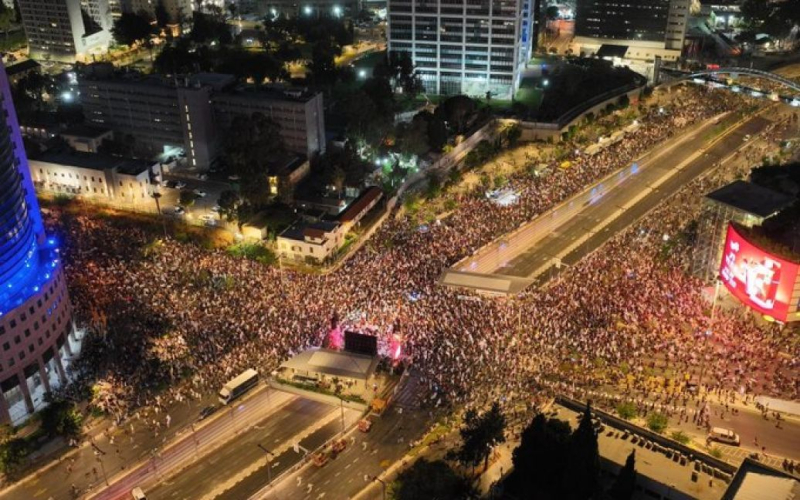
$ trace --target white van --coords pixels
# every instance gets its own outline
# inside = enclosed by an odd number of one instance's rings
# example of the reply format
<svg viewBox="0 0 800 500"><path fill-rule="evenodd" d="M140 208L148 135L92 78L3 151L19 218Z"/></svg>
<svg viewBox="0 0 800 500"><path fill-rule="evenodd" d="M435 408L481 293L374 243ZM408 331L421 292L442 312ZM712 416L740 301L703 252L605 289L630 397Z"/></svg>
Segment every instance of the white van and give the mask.
<svg viewBox="0 0 800 500"><path fill-rule="evenodd" d="M131 491L131 495L133 499L134 500L147 500L147 498L143 491L140 487L136 487Z"/></svg>
<svg viewBox="0 0 800 500"><path fill-rule="evenodd" d="M718 427L713 427L710 432L708 436L708 441L715 441L726 444L734 446L740 446L740 436L733 431L729 429Z"/></svg>

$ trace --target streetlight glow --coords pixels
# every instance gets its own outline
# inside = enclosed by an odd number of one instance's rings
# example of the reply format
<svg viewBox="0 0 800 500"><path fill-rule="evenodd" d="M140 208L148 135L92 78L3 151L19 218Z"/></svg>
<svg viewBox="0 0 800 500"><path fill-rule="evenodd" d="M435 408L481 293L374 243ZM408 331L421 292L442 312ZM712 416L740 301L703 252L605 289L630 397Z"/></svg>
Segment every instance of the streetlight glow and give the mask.
<svg viewBox="0 0 800 500"><path fill-rule="evenodd" d="M340 6L336 5L333 8L334 15L338 17L340 17L342 13L342 10Z"/></svg>
<svg viewBox="0 0 800 500"><path fill-rule="evenodd" d="M312 11L312 8L309 6L305 6L304 9L304 13L307 15L311 15Z"/></svg>

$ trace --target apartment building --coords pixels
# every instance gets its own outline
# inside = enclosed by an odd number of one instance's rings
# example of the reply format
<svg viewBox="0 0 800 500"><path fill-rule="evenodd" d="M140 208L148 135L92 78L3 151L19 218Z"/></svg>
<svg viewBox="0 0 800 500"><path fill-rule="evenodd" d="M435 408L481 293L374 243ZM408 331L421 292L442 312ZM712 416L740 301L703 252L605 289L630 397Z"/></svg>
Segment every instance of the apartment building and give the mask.
<svg viewBox="0 0 800 500"><path fill-rule="evenodd" d="M106 52L111 41L112 16L108 0L19 0L19 6L23 24L28 41L30 56L35 59L50 59L64 62L91 61L92 56Z"/></svg>
<svg viewBox="0 0 800 500"><path fill-rule="evenodd" d="M485 96L488 91L499 98L509 98L519 85L521 71L530 57L533 22L533 0L388 0L388 50L399 52L409 52L427 92L446 95L457 94Z"/></svg>
<svg viewBox="0 0 800 500"><path fill-rule="evenodd" d="M155 75L147 76L134 72L118 71L108 65L91 65L78 79L86 122L92 125L112 129L118 139L128 135L134 138L137 149L145 148L149 153L170 155L184 153L191 167L208 168L216 160L225 131L235 115L260 112L277 122L289 151L309 157L325 150L325 139L322 94L276 87L250 90L245 86L237 87L231 75L206 73L171 79Z"/></svg>
<svg viewBox="0 0 800 500"><path fill-rule="evenodd" d="M602 57L607 54L623 59L653 63L657 57L665 61L676 61L681 57L689 14L690 0L578 0L576 12L575 37L573 47L574 52L586 56L597 55Z"/></svg>

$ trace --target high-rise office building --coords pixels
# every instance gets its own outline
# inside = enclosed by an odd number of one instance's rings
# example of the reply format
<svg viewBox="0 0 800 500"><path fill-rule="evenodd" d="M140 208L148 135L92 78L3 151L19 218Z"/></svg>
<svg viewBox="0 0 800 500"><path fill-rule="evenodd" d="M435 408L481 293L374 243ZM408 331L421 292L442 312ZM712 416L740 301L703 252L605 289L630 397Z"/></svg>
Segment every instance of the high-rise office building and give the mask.
<svg viewBox="0 0 800 500"><path fill-rule="evenodd" d="M0 422L21 423L32 413L45 405L45 393L67 382L67 367L80 348L80 341L73 324L71 304L68 295L61 259L56 239L46 236L35 193L4 68L0 62L0 106L4 112L3 125L0 129L0 386L2 390L0 401Z"/></svg>
<svg viewBox="0 0 800 500"><path fill-rule="evenodd" d="M574 42L575 52L584 55L612 56L624 59L652 62L658 57L666 61L675 61L681 56L689 14L690 0L578 0L576 10L575 37Z"/></svg>
<svg viewBox="0 0 800 500"><path fill-rule="evenodd" d="M483 96L490 91L494 96L509 98L519 85L520 71L530 57L531 39L534 0L388 0L388 50L398 52L406 52L410 54L427 92L438 94L462 94Z"/></svg>
<svg viewBox="0 0 800 500"><path fill-rule="evenodd" d="M23 24L28 41L30 56L35 59L49 59L66 62L91 61L93 55L107 51L110 42L113 20L108 0L18 0Z"/></svg>

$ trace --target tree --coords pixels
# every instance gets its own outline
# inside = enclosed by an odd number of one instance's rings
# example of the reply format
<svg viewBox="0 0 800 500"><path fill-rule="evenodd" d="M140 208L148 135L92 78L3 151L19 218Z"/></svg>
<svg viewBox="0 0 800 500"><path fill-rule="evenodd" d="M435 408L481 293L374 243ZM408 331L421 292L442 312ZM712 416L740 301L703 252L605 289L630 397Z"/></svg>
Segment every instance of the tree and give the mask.
<svg viewBox="0 0 800 500"><path fill-rule="evenodd" d="M399 474L396 481L390 485L392 498L396 500L443 499L457 500L477 497L476 493L467 480L456 473L443 461L438 460L431 462L421 457L409 468Z"/></svg>
<svg viewBox="0 0 800 500"><path fill-rule="evenodd" d="M116 41L121 45L126 45L131 46L139 42L144 42L148 40L153 33L153 28L148 17L144 12L138 13L124 13L115 21L112 29L112 33Z"/></svg>
<svg viewBox="0 0 800 500"><path fill-rule="evenodd" d="M252 203L257 204L266 201L269 197L267 178L276 166L275 159L285 154L285 147L280 134L280 126L275 122L261 113L255 113L251 116L239 115L234 118L227 132L223 149L223 156L228 175L238 175L242 181L242 194L244 198Z"/></svg>
<svg viewBox="0 0 800 500"><path fill-rule="evenodd" d="M569 461L568 446L572 430L566 422L555 419L548 419L542 414L538 414L522 433L520 445L513 451L512 459L514 468L507 485L510 492L518 498L537 498L557 500L563 498L561 482L559 480L564 474Z"/></svg>
<svg viewBox="0 0 800 500"><path fill-rule="evenodd" d="M570 438L569 451L571 466L562 478L567 498L574 500L583 500L595 497L599 490L599 475L600 471L598 442L596 433L593 425L590 404L587 404L578 427Z"/></svg>
<svg viewBox="0 0 800 500"><path fill-rule="evenodd" d="M666 416L661 413L657 412L655 413L651 413L647 418L647 425L649 429L660 434L665 430L668 424L668 420Z"/></svg>
<svg viewBox="0 0 800 500"><path fill-rule="evenodd" d="M6 475L10 475L17 471L18 467L21 465L28 453L28 446L27 441L23 438L11 438L0 444L0 470Z"/></svg>
<svg viewBox="0 0 800 500"><path fill-rule="evenodd" d="M508 128L505 133L506 138L507 142L509 148L515 147L522 135L522 130L519 124L515 122L515 124Z"/></svg>
<svg viewBox="0 0 800 500"><path fill-rule="evenodd" d="M635 449L633 449L627 458L625 464L621 469L615 481L609 491L609 495L612 500L631 500L634 494L636 481L635 460Z"/></svg>
<svg viewBox="0 0 800 500"><path fill-rule="evenodd" d="M311 78L317 85L332 85L337 81L338 70L335 64L335 57L341 53L341 49L332 45L329 41L322 41L313 45L312 50L312 56L308 68L311 74Z"/></svg>
<svg viewBox="0 0 800 500"><path fill-rule="evenodd" d="M221 192L217 203L220 208L220 214L226 217L228 221L232 221L236 219L238 207L243 202L238 192L233 190L226 190Z"/></svg>
<svg viewBox="0 0 800 500"><path fill-rule="evenodd" d="M426 153L430 148L428 140L428 129L429 123L424 117L417 114L411 122L398 128L398 138L399 146L401 151L412 155L420 156Z"/></svg>
<svg viewBox="0 0 800 500"><path fill-rule="evenodd" d="M68 437L74 437L80 434L82 417L77 411L73 402L65 400L56 400L51 402L40 412L41 424L41 428L51 437L59 436Z"/></svg>
<svg viewBox="0 0 800 500"><path fill-rule="evenodd" d="M6 38L8 37L8 33L10 29L15 21L16 15L13 9L8 8L4 2L0 2L0 31L3 31Z"/></svg>
<svg viewBox="0 0 800 500"><path fill-rule="evenodd" d="M558 19L560 16L560 11L558 6L552 5L553 6L548 6L546 10L546 18L550 20Z"/></svg>
<svg viewBox="0 0 800 500"><path fill-rule="evenodd" d="M636 407L633 403L629 402L622 402L617 405L617 412L622 419L629 420L633 419L636 415Z"/></svg>
<svg viewBox="0 0 800 500"><path fill-rule="evenodd" d="M466 129L477 109L477 105L475 101L468 97L463 95L458 95L446 99L436 110L449 124L452 127L460 134L466 131Z"/></svg>
<svg viewBox="0 0 800 500"><path fill-rule="evenodd" d="M165 29L170 22L170 16L166 9L165 5L163 0L158 0L155 7L154 11L156 23L159 28Z"/></svg>
<svg viewBox="0 0 800 500"><path fill-rule="evenodd" d="M498 402L494 402L489 410L480 416L472 408L465 413L464 425L460 431L462 442L461 447L456 454L458 460L463 464L475 467L483 460L484 468L488 467L488 462L492 449L497 445L506 441L504 433L506 424L505 418Z"/></svg>
<svg viewBox="0 0 800 500"><path fill-rule="evenodd" d="M205 44L216 42L223 46L228 45L233 41L233 37L230 28L222 17L220 13L205 13L195 10L193 13L193 25L190 34L190 39L196 43Z"/></svg>
<svg viewBox="0 0 800 500"><path fill-rule="evenodd" d="M428 139L430 147L437 152L441 151L447 142L448 136L446 123L439 116L426 112L430 117L428 127Z"/></svg>

